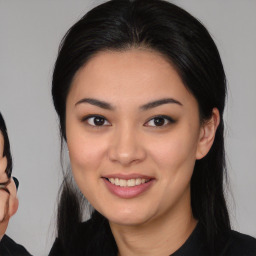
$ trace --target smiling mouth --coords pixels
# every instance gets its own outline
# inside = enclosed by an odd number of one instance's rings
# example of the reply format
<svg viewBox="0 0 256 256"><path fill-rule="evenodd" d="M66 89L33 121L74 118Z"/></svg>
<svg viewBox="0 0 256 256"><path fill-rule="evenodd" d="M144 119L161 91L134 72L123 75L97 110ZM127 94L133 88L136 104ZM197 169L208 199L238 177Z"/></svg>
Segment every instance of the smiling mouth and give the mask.
<svg viewBox="0 0 256 256"><path fill-rule="evenodd" d="M142 184L148 183L148 182L153 179L149 179L140 178L132 179L128 179L128 180L116 178L104 178L112 184L117 186L124 187L133 187L138 186Z"/></svg>
<svg viewBox="0 0 256 256"><path fill-rule="evenodd" d="M113 194L118 197L124 199L129 199L134 198L142 194L151 188L155 183L156 179L153 177L149 177L141 175L135 174L125 175L119 174L115 174L117 175L110 175L106 177L102 177L107 189Z"/></svg>

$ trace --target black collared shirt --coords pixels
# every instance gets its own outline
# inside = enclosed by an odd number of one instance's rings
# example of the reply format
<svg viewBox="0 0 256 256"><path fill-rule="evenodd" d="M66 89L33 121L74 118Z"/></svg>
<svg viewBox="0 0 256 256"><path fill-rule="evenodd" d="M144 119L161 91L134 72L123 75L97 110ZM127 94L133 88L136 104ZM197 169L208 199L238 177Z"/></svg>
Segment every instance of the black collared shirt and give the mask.
<svg viewBox="0 0 256 256"><path fill-rule="evenodd" d="M256 239L250 236L231 230L222 235L217 244L215 249L216 253L211 254L205 243L205 231L199 223L184 244L175 252L169 256L207 256L211 255L216 256L256 256ZM88 222L80 224L74 235L72 233L72 238L69 245L61 246L57 238L49 255L54 256L72 255L81 256L117 256L117 248L110 230L110 228L104 231L103 226ZM155 256L161 256L160 254Z"/></svg>
<svg viewBox="0 0 256 256"><path fill-rule="evenodd" d="M216 256L256 256L256 239L250 236L242 234L238 232L231 230L222 236L222 240L216 247ZM210 251L205 247L204 238L204 232L202 226L198 223L196 227L190 236L187 240L177 251L169 256L208 256Z"/></svg>
<svg viewBox="0 0 256 256"><path fill-rule="evenodd" d="M49 255L52 256L62 256L66 255L73 256L112 256L117 256L117 249L113 241L109 240L105 245L99 241L95 240L99 231L93 227L88 227L88 223L82 223L75 235L74 234L69 252L59 244L58 238L55 242ZM222 243L219 244L218 252L213 256L256 256L256 239L250 236L234 231L230 231L223 236ZM204 243L204 233L200 224L198 224L187 240L177 251L169 256L209 256L209 252ZM12 239L5 235L0 242L0 256L31 256L24 247L14 242ZM88 247L93 244L95 246L98 242L98 248L97 246L91 251ZM105 233L108 238L109 236L109 230Z"/></svg>

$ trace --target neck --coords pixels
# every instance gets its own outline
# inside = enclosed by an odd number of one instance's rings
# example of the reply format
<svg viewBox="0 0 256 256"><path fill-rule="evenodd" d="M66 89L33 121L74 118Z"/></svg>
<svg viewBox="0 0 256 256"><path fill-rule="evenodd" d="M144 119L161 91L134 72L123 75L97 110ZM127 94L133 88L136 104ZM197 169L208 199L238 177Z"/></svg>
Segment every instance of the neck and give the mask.
<svg viewBox="0 0 256 256"><path fill-rule="evenodd" d="M110 226L116 242L119 252L118 256L140 256L145 255L149 256L158 255L169 255L173 253L183 245L193 231L197 223L192 214L190 204L185 208L181 209L176 213L169 212L168 214L164 214L143 224L130 226L124 226L113 223L110 222Z"/></svg>

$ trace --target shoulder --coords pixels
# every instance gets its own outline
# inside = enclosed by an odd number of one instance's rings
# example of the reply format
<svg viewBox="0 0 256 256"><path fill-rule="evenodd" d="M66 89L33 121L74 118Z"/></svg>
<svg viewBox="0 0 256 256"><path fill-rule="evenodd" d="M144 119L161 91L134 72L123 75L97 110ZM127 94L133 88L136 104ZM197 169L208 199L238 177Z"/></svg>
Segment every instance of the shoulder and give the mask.
<svg viewBox="0 0 256 256"><path fill-rule="evenodd" d="M31 256L26 249L22 246L13 241L11 238L6 235L5 234L0 243L0 255L3 256L13 256L17 255L24 256Z"/></svg>
<svg viewBox="0 0 256 256"><path fill-rule="evenodd" d="M225 255L240 256L255 256L256 254L256 240L255 238L248 235L243 234L236 231L230 231L229 238L225 247Z"/></svg>

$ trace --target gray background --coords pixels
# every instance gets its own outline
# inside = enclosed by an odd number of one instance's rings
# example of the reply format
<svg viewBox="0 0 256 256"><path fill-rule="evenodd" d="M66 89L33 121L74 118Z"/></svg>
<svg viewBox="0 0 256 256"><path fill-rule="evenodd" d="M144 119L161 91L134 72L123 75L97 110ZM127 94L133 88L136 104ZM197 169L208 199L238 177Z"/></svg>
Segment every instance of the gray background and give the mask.
<svg viewBox="0 0 256 256"><path fill-rule="evenodd" d="M19 196L20 204L17 214L12 218L7 233L18 242L24 245L33 255L47 255L54 239L55 229L55 216L57 192L62 178L59 160L59 141L57 118L52 105L50 91L52 70L61 38L70 26L89 9L103 1L78 0L74 1L60 0L0 0L0 109L7 121L14 159L14 169L13 174L19 178L20 182ZM256 99L256 71L255 67L256 53L256 0L177 0L173 2L183 7L202 21L212 34L220 51L224 64L228 80L229 92L228 103L225 114L228 167L232 192L228 194L233 228L256 237Z"/></svg>

